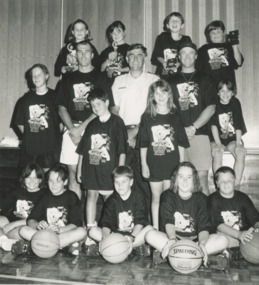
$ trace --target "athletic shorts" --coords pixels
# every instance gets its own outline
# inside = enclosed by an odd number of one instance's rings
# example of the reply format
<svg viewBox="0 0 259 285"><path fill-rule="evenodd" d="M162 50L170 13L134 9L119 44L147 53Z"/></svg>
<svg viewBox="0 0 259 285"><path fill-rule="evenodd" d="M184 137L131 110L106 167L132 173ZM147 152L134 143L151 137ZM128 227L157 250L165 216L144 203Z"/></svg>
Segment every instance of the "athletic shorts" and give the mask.
<svg viewBox="0 0 259 285"><path fill-rule="evenodd" d="M209 137L205 135L197 135L192 138L189 142L190 143L190 147L186 149L185 148L184 156L184 160L192 163L198 171L207 170L209 170L212 164L211 150L210 145Z"/></svg>
<svg viewBox="0 0 259 285"><path fill-rule="evenodd" d="M35 163L39 165L43 168L49 168L59 161L59 153L50 154L38 155L29 155L25 153L21 153L21 158L19 164L20 167L24 167L28 164L33 163Z"/></svg>

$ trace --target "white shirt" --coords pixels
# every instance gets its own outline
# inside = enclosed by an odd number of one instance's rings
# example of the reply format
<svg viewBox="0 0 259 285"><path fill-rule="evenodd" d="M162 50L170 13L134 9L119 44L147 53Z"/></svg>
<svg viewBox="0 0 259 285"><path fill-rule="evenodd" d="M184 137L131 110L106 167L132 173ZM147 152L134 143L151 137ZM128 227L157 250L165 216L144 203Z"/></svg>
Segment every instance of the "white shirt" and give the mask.
<svg viewBox="0 0 259 285"><path fill-rule="evenodd" d="M137 78L133 78L130 73L116 77L112 89L115 105L119 107L119 115L124 121L125 125L138 124L140 123L141 117L146 108L147 104L147 99L149 86L155 81L159 80L159 76L149 73L144 72Z"/></svg>

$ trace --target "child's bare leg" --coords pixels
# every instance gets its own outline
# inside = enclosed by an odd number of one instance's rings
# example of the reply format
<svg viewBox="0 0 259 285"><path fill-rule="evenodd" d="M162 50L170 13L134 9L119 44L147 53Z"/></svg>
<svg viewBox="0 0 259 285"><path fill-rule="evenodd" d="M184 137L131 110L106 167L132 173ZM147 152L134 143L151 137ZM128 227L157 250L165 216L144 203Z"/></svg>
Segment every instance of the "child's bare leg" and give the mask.
<svg viewBox="0 0 259 285"><path fill-rule="evenodd" d="M8 224L3 227L3 231L6 235L7 234L14 229L21 226L25 226L26 224L26 220L17 220L19 221L12 222Z"/></svg>
<svg viewBox="0 0 259 285"><path fill-rule="evenodd" d="M209 194L208 178L208 170L198 170L198 174L200 182L201 188L202 186L202 191L205 195L209 195L210 193Z"/></svg>
<svg viewBox="0 0 259 285"><path fill-rule="evenodd" d="M153 226L155 229L159 229L159 210L160 198L161 194L163 191L163 181L159 181L161 182L150 182L150 186L152 195L151 210L152 220Z"/></svg>
<svg viewBox="0 0 259 285"><path fill-rule="evenodd" d="M236 174L235 185L239 187L240 187L241 182L243 173L244 172L245 164L246 151L244 147L242 146L236 148L236 156L234 168Z"/></svg>
<svg viewBox="0 0 259 285"><path fill-rule="evenodd" d="M69 182L68 188L77 194L80 200L81 200L82 193L80 185L77 181L76 178L77 165L68 165L68 166Z"/></svg>
<svg viewBox="0 0 259 285"><path fill-rule="evenodd" d="M224 150L225 149L221 148L214 143L211 144L212 154L212 159L213 159L212 163L213 173L215 173L219 167L220 168L222 166L222 162L223 158Z"/></svg>
<svg viewBox="0 0 259 285"><path fill-rule="evenodd" d="M11 230L7 233L7 237L11 239L16 239L18 240L22 239L22 238L19 233L20 230L22 226L18 226L20 227L17 227Z"/></svg>
<svg viewBox="0 0 259 285"><path fill-rule="evenodd" d="M168 241L169 240L166 234L162 232L160 232L156 230L151 230L147 232L145 236L145 239L148 244L156 249L161 253L164 247Z"/></svg>
<svg viewBox="0 0 259 285"><path fill-rule="evenodd" d="M216 254L224 251L228 246L228 240L225 236L216 234L211 234L205 246L206 250L208 255Z"/></svg>
<svg viewBox="0 0 259 285"><path fill-rule="evenodd" d="M2 229L5 225L9 224L9 220L4 216L0 216L0 228Z"/></svg>
<svg viewBox="0 0 259 285"><path fill-rule="evenodd" d="M102 236L102 231L100 227L92 227L89 231L89 237L97 242L99 242L102 240L103 234Z"/></svg>
<svg viewBox="0 0 259 285"><path fill-rule="evenodd" d="M149 225L145 227L138 233L133 244L133 247L137 247L145 243L145 237L147 232L155 229L150 225Z"/></svg>
<svg viewBox="0 0 259 285"><path fill-rule="evenodd" d="M21 226L19 233L22 238L29 241L31 240L33 235L37 232L37 230L32 228L28 226L23 226L22 228Z"/></svg>
<svg viewBox="0 0 259 285"><path fill-rule="evenodd" d="M97 202L99 194L100 193L96 190L88 190L87 193L86 211L86 213L87 227L91 225L92 227L95 223L97 207Z"/></svg>
<svg viewBox="0 0 259 285"><path fill-rule="evenodd" d="M71 230L63 233L61 233L57 236L59 236L60 244L60 248L62 248L67 246L76 242L79 242L85 240L87 236L87 232L84 228L80 227L78 227L76 228Z"/></svg>

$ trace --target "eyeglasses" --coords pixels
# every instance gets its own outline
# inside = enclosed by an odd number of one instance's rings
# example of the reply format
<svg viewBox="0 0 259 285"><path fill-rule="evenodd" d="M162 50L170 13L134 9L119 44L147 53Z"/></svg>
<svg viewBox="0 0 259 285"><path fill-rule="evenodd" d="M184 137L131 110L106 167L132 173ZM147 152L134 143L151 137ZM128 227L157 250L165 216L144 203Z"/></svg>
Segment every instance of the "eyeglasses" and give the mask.
<svg viewBox="0 0 259 285"><path fill-rule="evenodd" d="M222 180L218 181L219 184L230 184L234 183L234 180L230 179L231 180L224 180L226 181Z"/></svg>

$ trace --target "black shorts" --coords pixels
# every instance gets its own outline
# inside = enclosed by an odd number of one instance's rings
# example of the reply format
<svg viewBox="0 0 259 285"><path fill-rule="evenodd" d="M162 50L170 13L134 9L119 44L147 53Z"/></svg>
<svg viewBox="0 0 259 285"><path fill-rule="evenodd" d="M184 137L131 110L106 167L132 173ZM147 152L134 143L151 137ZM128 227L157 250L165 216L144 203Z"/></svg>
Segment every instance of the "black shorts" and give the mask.
<svg viewBox="0 0 259 285"><path fill-rule="evenodd" d="M58 153L49 154L39 155L29 155L25 153L21 153L21 156L19 164L20 167L24 167L28 164L32 163L36 163L39 165L43 168L48 168L52 167L55 163L59 162L59 158L60 154Z"/></svg>

